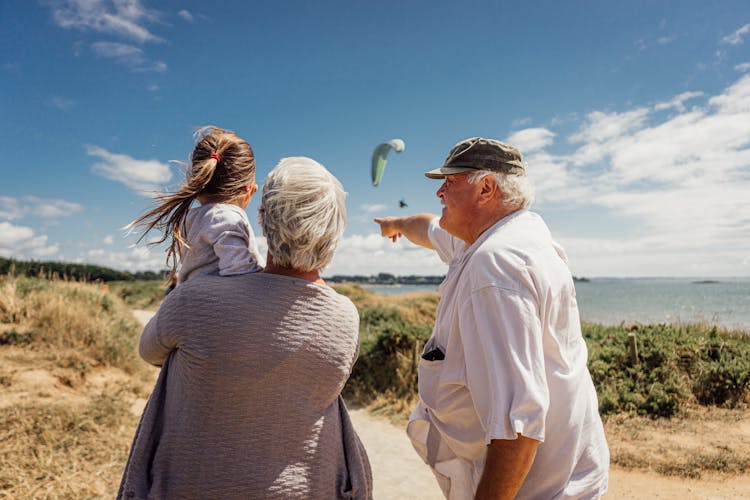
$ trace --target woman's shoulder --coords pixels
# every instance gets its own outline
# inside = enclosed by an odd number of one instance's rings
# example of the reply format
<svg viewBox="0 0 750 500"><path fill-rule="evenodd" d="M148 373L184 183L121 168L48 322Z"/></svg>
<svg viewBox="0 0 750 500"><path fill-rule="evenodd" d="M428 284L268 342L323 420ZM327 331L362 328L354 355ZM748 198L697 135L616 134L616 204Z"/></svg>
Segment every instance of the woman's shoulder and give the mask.
<svg viewBox="0 0 750 500"><path fill-rule="evenodd" d="M337 292L337 291L330 287L326 286L327 292L332 298L337 307L343 311L354 315L358 318L358 312L356 307L352 301L346 296Z"/></svg>

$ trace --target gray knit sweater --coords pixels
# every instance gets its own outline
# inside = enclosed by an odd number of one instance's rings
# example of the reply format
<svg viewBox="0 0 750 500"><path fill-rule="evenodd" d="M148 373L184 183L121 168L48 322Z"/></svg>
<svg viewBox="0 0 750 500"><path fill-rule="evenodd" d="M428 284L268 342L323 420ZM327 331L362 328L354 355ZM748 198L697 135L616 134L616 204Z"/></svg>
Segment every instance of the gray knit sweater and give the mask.
<svg viewBox="0 0 750 500"><path fill-rule="evenodd" d="M358 351L358 314L351 302L330 288L294 278L256 272L230 277L198 276L181 285L168 296L141 336L140 351L144 360L163 367L138 427L117 498L257 498L300 499L371 498L372 484L370 466L363 447L352 426L340 392L349 375Z"/></svg>

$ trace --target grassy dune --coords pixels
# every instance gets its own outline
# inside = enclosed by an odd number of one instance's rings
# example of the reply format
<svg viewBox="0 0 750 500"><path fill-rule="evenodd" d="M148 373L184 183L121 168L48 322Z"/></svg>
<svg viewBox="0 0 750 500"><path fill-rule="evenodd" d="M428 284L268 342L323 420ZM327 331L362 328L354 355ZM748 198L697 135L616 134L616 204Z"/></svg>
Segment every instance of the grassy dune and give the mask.
<svg viewBox="0 0 750 500"><path fill-rule="evenodd" d="M0 498L93 498L112 497L116 491L142 405L153 384L154 374L137 356L135 346L140 329L127 304L100 286L80 283L4 277L0 279L0 442Z"/></svg>
<svg viewBox="0 0 750 500"><path fill-rule="evenodd" d="M155 379L156 371L138 359L135 348L140 329L130 312L133 308L156 308L164 292L160 281L101 285L4 276L0 282L0 498L108 498L115 494L140 413ZM586 324L585 335L590 351L589 365L597 386L614 465L686 477L700 477L704 474L747 474L750 470L750 421L747 409L750 387L750 337L737 332L726 332L699 325L636 325L609 327ZM361 354L344 392L348 402L404 419L416 398L416 366L421 348L429 336L437 305L437 295L428 293L393 296L376 295L354 285L336 285L337 290L351 298L361 313ZM635 333L640 356L636 363L628 355L628 334Z"/></svg>

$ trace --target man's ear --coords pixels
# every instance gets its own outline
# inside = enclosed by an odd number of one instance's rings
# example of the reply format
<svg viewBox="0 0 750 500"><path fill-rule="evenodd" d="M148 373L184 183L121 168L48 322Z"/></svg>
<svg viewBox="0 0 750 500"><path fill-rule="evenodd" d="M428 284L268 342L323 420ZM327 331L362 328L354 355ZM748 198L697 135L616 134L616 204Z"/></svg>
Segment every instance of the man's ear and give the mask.
<svg viewBox="0 0 750 500"><path fill-rule="evenodd" d="M486 203L492 201L496 198L500 198L499 187L497 183L497 179L491 175L487 175L480 180L481 186L480 185L479 199L480 203Z"/></svg>

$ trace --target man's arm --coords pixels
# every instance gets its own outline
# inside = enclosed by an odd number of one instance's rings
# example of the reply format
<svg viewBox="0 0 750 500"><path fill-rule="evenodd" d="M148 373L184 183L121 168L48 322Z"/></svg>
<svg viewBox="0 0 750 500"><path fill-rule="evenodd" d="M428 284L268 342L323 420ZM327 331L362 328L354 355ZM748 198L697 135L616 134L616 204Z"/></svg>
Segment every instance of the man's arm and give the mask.
<svg viewBox="0 0 750 500"><path fill-rule="evenodd" d="M431 249L435 249L428 236L429 223L438 216L431 214L423 213L410 216L400 217L393 217L375 218L374 221L380 225L382 236L391 238L394 243L400 236L406 236L408 240L415 244Z"/></svg>
<svg viewBox="0 0 750 500"><path fill-rule="evenodd" d="M478 486L475 499L480 500L513 499L520 489L533 463L539 441L518 434L517 439L513 440L493 439L487 447L486 461L482 477Z"/></svg>

